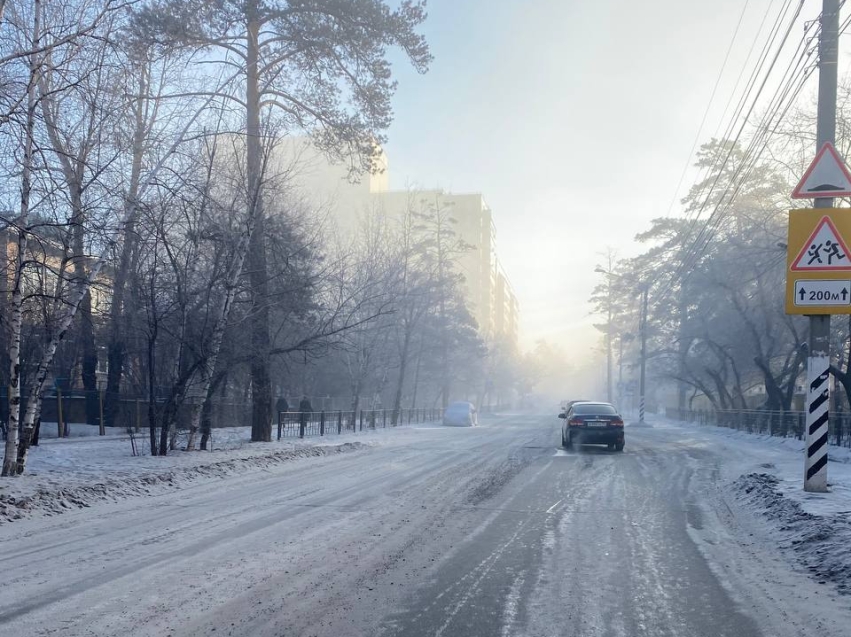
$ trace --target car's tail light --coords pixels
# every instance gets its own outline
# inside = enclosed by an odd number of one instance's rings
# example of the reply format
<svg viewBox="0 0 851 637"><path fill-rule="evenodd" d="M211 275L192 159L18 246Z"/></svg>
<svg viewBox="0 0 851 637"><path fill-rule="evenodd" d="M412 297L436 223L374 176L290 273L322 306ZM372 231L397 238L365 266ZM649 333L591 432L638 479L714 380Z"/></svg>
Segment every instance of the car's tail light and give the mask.
<svg viewBox="0 0 851 637"><path fill-rule="evenodd" d="M624 425L624 421L620 418L615 418L610 421L611 426L612 425L618 427L623 427Z"/></svg>
<svg viewBox="0 0 851 637"><path fill-rule="evenodd" d="M571 426L578 426L583 424L583 423L582 419L574 418L570 420L569 419L568 424Z"/></svg>

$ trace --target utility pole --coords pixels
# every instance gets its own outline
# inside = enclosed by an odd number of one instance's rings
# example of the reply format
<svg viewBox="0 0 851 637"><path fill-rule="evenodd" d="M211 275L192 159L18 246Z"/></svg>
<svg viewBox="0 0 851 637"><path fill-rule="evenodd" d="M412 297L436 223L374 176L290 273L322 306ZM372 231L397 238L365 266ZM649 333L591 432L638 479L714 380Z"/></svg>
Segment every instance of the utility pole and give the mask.
<svg viewBox="0 0 851 637"><path fill-rule="evenodd" d="M809 492L823 492L827 490L827 465L829 406L829 360L830 315L811 315L807 373L806 455L804 489ZM837 83L839 12L840 0L823 0L819 49L819 75L816 152L826 143L835 143ZM833 198L815 198L814 208L833 208Z"/></svg>
<svg viewBox="0 0 851 637"><path fill-rule="evenodd" d="M622 409L623 407L623 336L622 332L619 336L618 367L618 408Z"/></svg>
<svg viewBox="0 0 851 637"><path fill-rule="evenodd" d="M606 333L607 357L607 402L613 403L613 361L612 338L612 290L611 277L607 277L607 329Z"/></svg>
<svg viewBox="0 0 851 637"><path fill-rule="evenodd" d="M643 424L645 420L646 374L646 345L648 309L648 285L645 283L642 288L642 295L640 321L640 337L641 341L640 350L640 360L639 411L639 424Z"/></svg>
<svg viewBox="0 0 851 637"><path fill-rule="evenodd" d="M682 419L686 406L686 402L687 386L684 380L686 367L686 358L688 354L690 343L686 336L688 319L688 310L686 300L686 291L682 285L678 307L678 317L679 321L678 330L678 358L677 365L678 369L677 390L677 403L678 417Z"/></svg>

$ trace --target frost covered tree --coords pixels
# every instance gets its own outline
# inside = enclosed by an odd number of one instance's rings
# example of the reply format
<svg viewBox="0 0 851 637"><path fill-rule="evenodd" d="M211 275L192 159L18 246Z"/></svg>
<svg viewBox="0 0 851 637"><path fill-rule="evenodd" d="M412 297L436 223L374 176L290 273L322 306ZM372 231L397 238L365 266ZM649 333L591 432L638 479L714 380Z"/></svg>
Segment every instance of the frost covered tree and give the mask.
<svg viewBox="0 0 851 637"><path fill-rule="evenodd" d="M629 298L627 281L649 280L648 367L658 380L676 382L682 390L677 401L681 408L687 405L685 388L720 410L749 407L747 395L760 388L764 396L762 406L774 410L790 410L797 381L803 371L805 330L799 319L784 314L784 256L777 244L785 239L788 186L776 164L768 161L753 162L738 145L715 139L701 148L696 161L705 176L694 185L682 203L686 216L654 219L649 229L636 237L647 248L640 256L618 262L617 269L624 277L611 280L617 291L615 298ZM634 306L628 303L614 311L619 323L625 318L637 326ZM597 311L605 309L597 295Z"/></svg>
<svg viewBox="0 0 851 637"><path fill-rule="evenodd" d="M103 76L109 51L117 13L127 4L110 0L36 0L32 2L8 2L4 6L0 55L2 133L10 152L3 154L4 196L11 199L17 193L17 215L4 215L4 237L15 246L4 251L3 275L9 281L8 312L4 312L3 325L8 344L5 356L9 365L9 428L2 473L9 476L24 471L27 452L41 409L42 400L59 346L81 306L86 313L89 287L97 278L103 262L84 255L87 229L91 230L92 207L86 191L95 192L105 184L108 149L92 150L101 143L100 130L105 113L92 100L104 99L108 92ZM25 372L20 357L25 316L36 302L42 304L44 321L39 359L31 362L31 390L25 408L21 411L21 386ZM90 355L93 344L86 329L80 328ZM60 115L57 104L67 99L66 107ZM87 378L91 369L91 358L86 363ZM12 210L11 202L2 209ZM8 188L16 180L17 188Z"/></svg>
<svg viewBox="0 0 851 637"><path fill-rule="evenodd" d="M271 440L270 319L264 200L264 161L272 144L272 120L278 120L278 130L309 132L319 148L333 157L349 161L353 173L374 170L375 144L381 142L392 117L390 100L395 88L386 48L400 46L418 71L425 72L430 58L427 43L415 29L426 17L423 3L406 0L393 10L382 0L338 0L156 0L145 5L136 15L136 27L143 36L165 47L180 45L192 60L214 70L212 76L229 80L217 93L244 114L246 192L252 193L249 215L253 222L246 255L254 307L251 320L252 441ZM204 83L191 92L209 92Z"/></svg>

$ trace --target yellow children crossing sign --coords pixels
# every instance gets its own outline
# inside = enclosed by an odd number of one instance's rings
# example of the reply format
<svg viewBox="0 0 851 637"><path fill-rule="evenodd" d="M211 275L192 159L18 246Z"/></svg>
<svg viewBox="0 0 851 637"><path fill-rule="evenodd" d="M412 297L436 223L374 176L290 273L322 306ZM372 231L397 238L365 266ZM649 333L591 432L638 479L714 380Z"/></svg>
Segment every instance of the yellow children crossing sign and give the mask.
<svg viewBox="0 0 851 637"><path fill-rule="evenodd" d="M786 314L851 314L851 250L847 247L851 240L851 209L825 209L792 210L789 215L786 288Z"/></svg>

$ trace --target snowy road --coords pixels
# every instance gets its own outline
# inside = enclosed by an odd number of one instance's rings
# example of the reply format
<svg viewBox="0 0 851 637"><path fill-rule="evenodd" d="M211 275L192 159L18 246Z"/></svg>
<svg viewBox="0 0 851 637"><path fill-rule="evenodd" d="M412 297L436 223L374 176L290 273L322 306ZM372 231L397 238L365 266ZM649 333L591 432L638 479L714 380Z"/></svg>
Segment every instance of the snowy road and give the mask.
<svg viewBox="0 0 851 637"><path fill-rule="evenodd" d="M724 498L729 455L680 429L628 429L626 453L617 454L594 448L569 453L558 448L558 422L555 418L505 417L475 429L415 428L390 436L374 449L331 457L307 459L190 486L168 494L99 506L53 518L20 521L0 527L0 633L4 635L87 635L414 636L749 636L847 635L851 603L788 566L761 536L759 524Z"/></svg>

